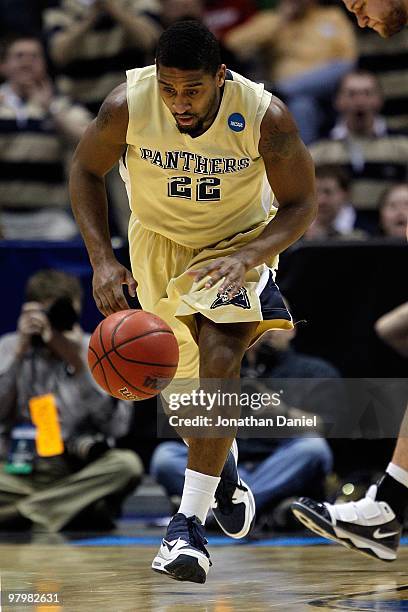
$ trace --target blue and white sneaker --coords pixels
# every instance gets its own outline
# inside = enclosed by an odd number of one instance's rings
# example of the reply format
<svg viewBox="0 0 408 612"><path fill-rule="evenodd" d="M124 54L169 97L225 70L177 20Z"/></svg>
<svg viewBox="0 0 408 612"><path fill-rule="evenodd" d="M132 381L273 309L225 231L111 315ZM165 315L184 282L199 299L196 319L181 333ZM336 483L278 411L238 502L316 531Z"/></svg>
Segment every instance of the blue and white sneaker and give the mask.
<svg viewBox="0 0 408 612"><path fill-rule="evenodd" d="M234 441L221 474L221 479L216 491L214 503L212 505L212 511L217 522L225 534L233 538L238 539L245 537L249 533L253 526L255 521L255 501L252 492L245 482L240 479L237 467L238 459L238 449L236 439Z"/></svg>
<svg viewBox="0 0 408 612"><path fill-rule="evenodd" d="M207 543L204 533L204 527L196 517L187 517L183 514L177 513L168 524L166 535L163 539L158 553L151 566L154 571L164 574L176 580L200 583L205 583L211 562L209 554L205 547Z"/></svg>

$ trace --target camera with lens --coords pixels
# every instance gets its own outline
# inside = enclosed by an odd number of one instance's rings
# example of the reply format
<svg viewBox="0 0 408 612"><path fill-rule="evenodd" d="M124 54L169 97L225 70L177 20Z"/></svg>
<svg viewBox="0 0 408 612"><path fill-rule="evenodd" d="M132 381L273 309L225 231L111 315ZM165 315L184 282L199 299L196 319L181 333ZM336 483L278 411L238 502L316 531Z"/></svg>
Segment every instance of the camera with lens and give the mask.
<svg viewBox="0 0 408 612"><path fill-rule="evenodd" d="M59 332L69 331L73 329L74 324L78 322L79 317L73 305L72 300L68 297L59 297L45 312L47 317L52 328ZM44 344L40 335L33 335L31 341L34 347L42 346Z"/></svg>
<svg viewBox="0 0 408 612"><path fill-rule="evenodd" d="M68 442L67 447L68 452L77 459L85 463L89 463L96 460L107 452L111 447L107 438L103 434L99 433L94 435L90 434L86 434L80 435Z"/></svg>

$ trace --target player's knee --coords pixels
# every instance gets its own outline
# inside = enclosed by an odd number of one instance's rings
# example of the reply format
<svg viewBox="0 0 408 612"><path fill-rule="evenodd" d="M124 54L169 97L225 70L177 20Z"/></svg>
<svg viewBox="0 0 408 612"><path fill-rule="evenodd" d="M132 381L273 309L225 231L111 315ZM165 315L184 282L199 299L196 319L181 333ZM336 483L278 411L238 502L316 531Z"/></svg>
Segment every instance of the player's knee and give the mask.
<svg viewBox="0 0 408 612"><path fill-rule="evenodd" d="M229 378L239 375L241 365L242 357L241 353L236 351L232 347L224 346L218 346L200 355L200 375L204 378Z"/></svg>

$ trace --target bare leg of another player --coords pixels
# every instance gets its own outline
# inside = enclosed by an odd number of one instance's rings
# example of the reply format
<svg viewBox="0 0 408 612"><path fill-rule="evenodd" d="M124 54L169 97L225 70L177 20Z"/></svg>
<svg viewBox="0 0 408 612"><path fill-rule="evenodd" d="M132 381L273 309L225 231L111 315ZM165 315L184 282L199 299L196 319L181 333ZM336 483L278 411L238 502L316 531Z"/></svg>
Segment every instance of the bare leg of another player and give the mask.
<svg viewBox="0 0 408 612"><path fill-rule="evenodd" d="M239 478L237 468L237 456L228 457L234 438L202 438L188 438L189 452L182 497L179 510L168 526L166 535L152 565L153 569L176 579L204 583L211 563L205 546L206 542L203 527L209 509L216 503L213 512L222 529L233 537L241 537L249 531L255 515L255 505L252 494ZM241 361L258 324L254 323L217 324L199 315L198 324L199 331L200 379L223 379L227 383L240 378Z"/></svg>
<svg viewBox="0 0 408 612"><path fill-rule="evenodd" d="M357 501L340 504L319 503L308 498L302 498L292 504L292 510L297 518L315 533L335 540L348 547L385 561L391 561L396 559L405 514L408 507L408 407L407 407L393 456L384 474L378 483L370 487L365 498ZM377 334L398 352L404 356L408 357L408 302L380 318L376 325Z"/></svg>

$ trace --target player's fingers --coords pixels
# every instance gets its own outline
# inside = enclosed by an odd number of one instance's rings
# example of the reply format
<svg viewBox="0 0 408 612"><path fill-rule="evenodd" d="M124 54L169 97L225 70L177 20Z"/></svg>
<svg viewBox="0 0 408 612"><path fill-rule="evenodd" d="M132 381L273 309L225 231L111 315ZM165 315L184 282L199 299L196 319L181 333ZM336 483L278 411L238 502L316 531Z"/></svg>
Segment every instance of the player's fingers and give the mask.
<svg viewBox="0 0 408 612"><path fill-rule="evenodd" d="M223 275L224 279L221 286L223 288L225 288L234 283L238 281L240 277L240 275L236 273L233 268L229 268L225 270Z"/></svg>
<svg viewBox="0 0 408 612"><path fill-rule="evenodd" d="M98 309L104 316L108 316L109 312L109 308L107 303L103 296L100 294L95 292L94 294L94 298L96 305Z"/></svg>
<svg viewBox="0 0 408 612"><path fill-rule="evenodd" d="M235 275L226 275L222 284L219 290L220 293L226 293L229 295L237 293L241 287L243 283L243 279L239 276Z"/></svg>
<svg viewBox="0 0 408 612"><path fill-rule="evenodd" d="M223 265L225 266L221 266L219 269L211 271L210 277L206 284L206 287L210 287L212 286L222 278L225 277L230 269L230 265Z"/></svg>
<svg viewBox="0 0 408 612"><path fill-rule="evenodd" d="M132 297L136 297L136 292L137 284L131 273L128 270L126 274L125 284L127 284L128 288L129 295Z"/></svg>
<svg viewBox="0 0 408 612"><path fill-rule="evenodd" d="M201 268L197 270L193 270L188 272L189 275L194 277L195 281L197 282L204 278L204 277L208 275L208 271L206 266L205 268Z"/></svg>
<svg viewBox="0 0 408 612"><path fill-rule="evenodd" d="M195 277L195 280L198 281L204 278L208 275L215 269L222 264L220 260L216 261L213 262L197 270L189 271L189 274Z"/></svg>
<svg viewBox="0 0 408 612"><path fill-rule="evenodd" d="M115 312L121 310L126 310L130 308L123 292L123 286L121 283L119 286L115 286L112 290L112 299L109 301L115 310Z"/></svg>
<svg viewBox="0 0 408 612"><path fill-rule="evenodd" d="M108 314L112 314L118 311L123 310L128 308L128 306L126 302L126 306L120 306L116 299L115 292L116 291L112 288L110 289L105 289L104 294L105 303L109 312L108 313Z"/></svg>

